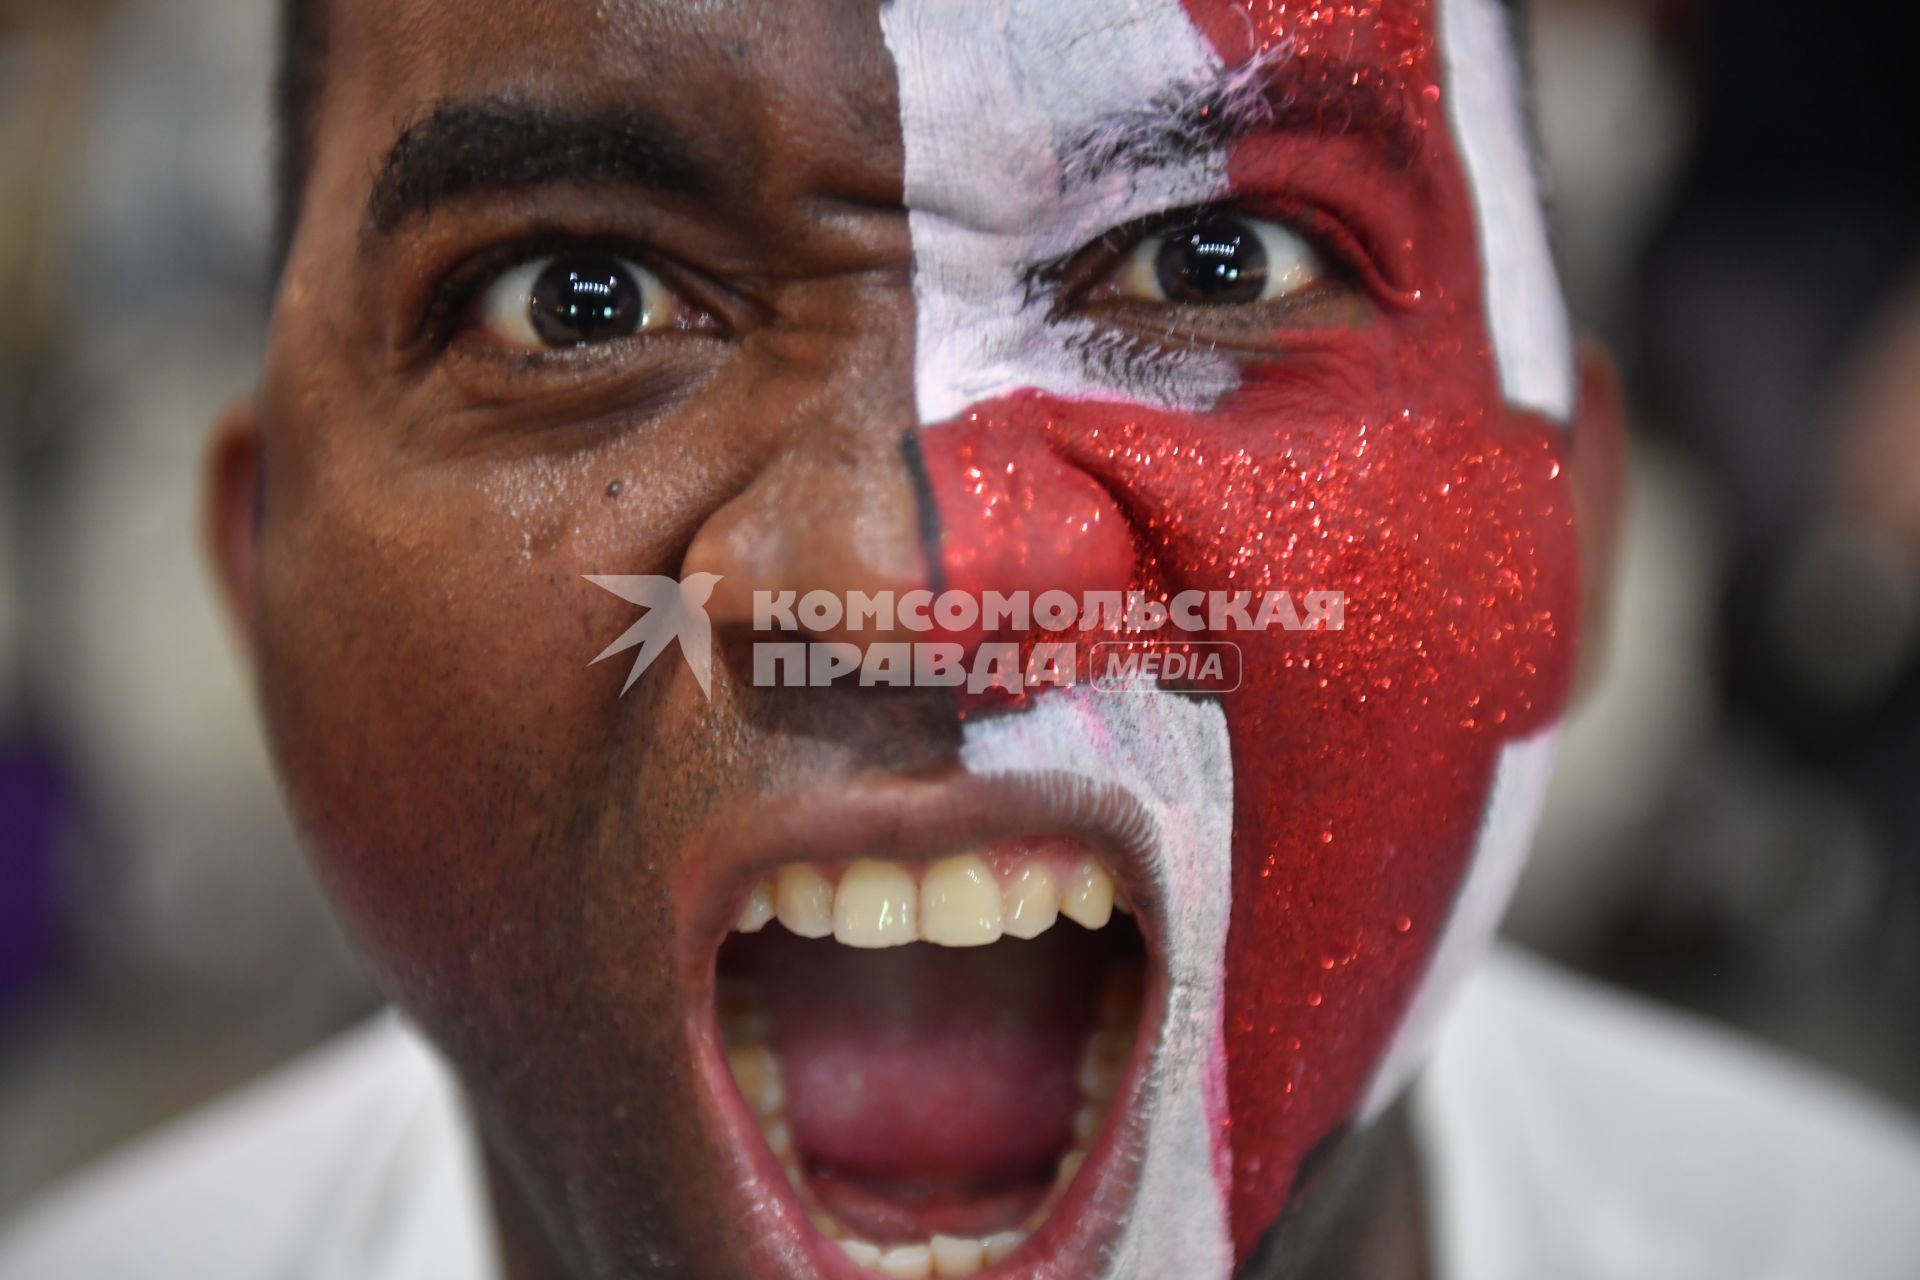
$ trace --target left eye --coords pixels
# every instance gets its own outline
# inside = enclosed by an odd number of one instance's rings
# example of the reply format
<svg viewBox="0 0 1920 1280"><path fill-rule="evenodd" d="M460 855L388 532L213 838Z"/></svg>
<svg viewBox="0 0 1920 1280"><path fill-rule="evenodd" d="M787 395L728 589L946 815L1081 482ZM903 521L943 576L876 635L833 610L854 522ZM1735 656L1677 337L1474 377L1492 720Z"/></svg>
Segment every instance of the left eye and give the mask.
<svg viewBox="0 0 1920 1280"><path fill-rule="evenodd" d="M1326 269L1311 245L1300 235L1279 223L1217 210L1189 222L1142 236L1112 268L1101 291L1110 297L1189 306L1227 306L1282 299L1302 293L1322 280Z"/></svg>
<svg viewBox="0 0 1920 1280"><path fill-rule="evenodd" d="M503 345L528 350L559 349L613 341L645 332L686 325L692 309L649 270L617 254L595 251L578 251L527 260L505 271L487 285L477 299L474 325Z"/></svg>

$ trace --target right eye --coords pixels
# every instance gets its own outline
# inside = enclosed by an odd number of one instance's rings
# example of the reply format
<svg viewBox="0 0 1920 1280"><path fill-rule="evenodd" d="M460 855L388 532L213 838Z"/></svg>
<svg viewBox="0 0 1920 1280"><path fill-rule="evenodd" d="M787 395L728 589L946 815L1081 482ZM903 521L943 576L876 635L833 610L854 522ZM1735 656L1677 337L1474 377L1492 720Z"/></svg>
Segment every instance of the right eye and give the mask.
<svg viewBox="0 0 1920 1280"><path fill-rule="evenodd" d="M1120 262L1109 283L1113 295L1150 303L1219 308L1295 297L1321 282L1327 272L1318 254L1305 238L1283 224L1217 209L1193 222L1144 235Z"/></svg>
<svg viewBox="0 0 1920 1280"><path fill-rule="evenodd" d="M631 260L609 252L581 250L528 259L506 270L483 288L477 299L473 325L504 347L530 351L554 350L611 342L652 331L692 327L701 314L650 271Z"/></svg>

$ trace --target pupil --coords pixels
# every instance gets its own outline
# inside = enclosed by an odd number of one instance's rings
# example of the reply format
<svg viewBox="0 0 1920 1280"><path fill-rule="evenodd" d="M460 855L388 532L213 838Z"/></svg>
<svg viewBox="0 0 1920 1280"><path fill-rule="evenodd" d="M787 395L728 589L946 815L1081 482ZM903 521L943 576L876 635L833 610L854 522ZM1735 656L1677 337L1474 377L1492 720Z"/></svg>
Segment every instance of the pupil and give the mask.
<svg viewBox="0 0 1920 1280"><path fill-rule="evenodd" d="M624 266L610 257L594 255L574 255L555 258L538 276L531 292L530 311L534 329L544 342L557 346L570 346L627 336L635 332L642 316L642 297L638 283Z"/></svg>
<svg viewBox="0 0 1920 1280"><path fill-rule="evenodd" d="M1264 289L1268 270L1267 254L1257 234L1239 219L1219 217L1167 236L1156 260L1156 272L1161 288L1170 300L1191 303L1234 303L1258 300Z"/></svg>

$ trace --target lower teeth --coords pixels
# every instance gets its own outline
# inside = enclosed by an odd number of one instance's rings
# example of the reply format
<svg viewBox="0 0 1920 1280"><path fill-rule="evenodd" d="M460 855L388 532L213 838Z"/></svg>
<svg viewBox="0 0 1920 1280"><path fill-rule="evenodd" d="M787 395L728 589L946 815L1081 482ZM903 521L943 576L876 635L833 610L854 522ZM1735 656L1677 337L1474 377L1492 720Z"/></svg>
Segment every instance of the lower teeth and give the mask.
<svg viewBox="0 0 1920 1280"><path fill-rule="evenodd" d="M779 1059L767 1042L769 1020L750 985L722 979L718 1009L728 1064L738 1089L818 1232L838 1243L850 1259L873 1273L899 1280L971 1276L1011 1255L1044 1222L1081 1168L1123 1076L1131 1053L1140 1004L1139 974L1115 972L1102 999L1098 1023L1085 1048L1078 1076L1082 1100L1074 1117L1072 1146L1062 1155L1047 1195L1019 1229L998 1231L979 1238L936 1235L924 1242L879 1244L854 1237L815 1198L807 1182L785 1115Z"/></svg>
<svg viewBox="0 0 1920 1280"><path fill-rule="evenodd" d="M1012 1253L1028 1236L1023 1230L994 1233L982 1239L936 1236L926 1244L898 1245L885 1248L857 1240L841 1240L841 1247L853 1261L879 1274L904 1280L922 1280L927 1277L972 1276L984 1267L996 1264Z"/></svg>

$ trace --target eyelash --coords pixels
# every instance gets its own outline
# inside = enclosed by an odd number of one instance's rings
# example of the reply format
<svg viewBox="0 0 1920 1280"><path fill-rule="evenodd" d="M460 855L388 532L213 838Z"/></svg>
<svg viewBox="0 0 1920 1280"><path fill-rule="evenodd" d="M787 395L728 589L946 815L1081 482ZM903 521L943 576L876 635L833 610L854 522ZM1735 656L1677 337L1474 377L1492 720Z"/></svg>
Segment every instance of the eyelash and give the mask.
<svg viewBox="0 0 1920 1280"><path fill-rule="evenodd" d="M1306 239L1327 266L1333 284L1361 285L1377 298L1394 301L1407 297L1385 281L1358 239L1338 219L1319 208L1268 200L1231 200L1161 211L1107 231L1091 244L1028 271L1026 283L1030 296L1043 292L1054 296L1053 315L1060 319L1128 252L1143 241L1212 215L1228 214L1277 222ZM458 338L483 291L505 272L532 259L562 252L599 251L627 258L659 271L659 256L637 241L617 237L576 235L555 231L523 237L486 248L457 265L435 290L408 347L442 353ZM1074 269L1097 250L1099 255L1093 265Z"/></svg>
<svg viewBox="0 0 1920 1280"><path fill-rule="evenodd" d="M1304 239L1320 258L1328 273L1327 287L1358 286L1377 298L1391 301L1402 297L1381 275L1359 241L1339 220L1321 209L1289 202L1239 199L1212 202L1149 214L1107 232L1088 245L1028 270L1025 287L1030 299L1052 295L1051 318L1064 320L1130 252L1147 240L1216 216L1231 216L1277 223Z"/></svg>

